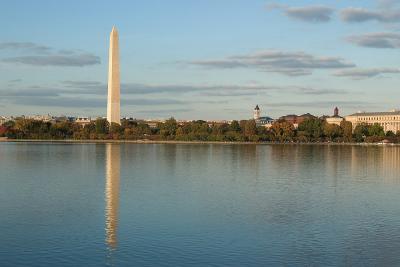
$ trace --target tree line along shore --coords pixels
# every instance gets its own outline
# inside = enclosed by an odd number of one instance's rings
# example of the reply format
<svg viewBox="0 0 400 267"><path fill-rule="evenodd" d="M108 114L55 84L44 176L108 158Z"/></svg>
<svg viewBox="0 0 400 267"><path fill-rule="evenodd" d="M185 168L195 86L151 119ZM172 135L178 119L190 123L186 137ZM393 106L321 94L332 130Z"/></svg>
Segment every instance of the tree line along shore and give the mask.
<svg viewBox="0 0 400 267"><path fill-rule="evenodd" d="M179 141L188 142L192 141L203 142L279 142L284 143L288 142L309 143L331 142L340 143L377 143L381 142L400 143L400 132L394 133L390 131L385 133L383 128L378 124L371 125L363 124L359 125L353 130L351 122L343 121L340 125L330 124L323 119L315 118L306 119L295 128L293 124L284 120L275 121L270 128L258 126L254 120L233 121L229 123L210 123L200 120L183 123L178 123L173 117L163 122L158 123L156 127L150 127L146 122L122 120L121 125L113 123L109 124L106 119L99 119L84 126L73 122L59 122L53 123L30 119L18 119L14 121L9 121L0 126L0 137L11 139L50 140L137 140L160 141Z"/></svg>

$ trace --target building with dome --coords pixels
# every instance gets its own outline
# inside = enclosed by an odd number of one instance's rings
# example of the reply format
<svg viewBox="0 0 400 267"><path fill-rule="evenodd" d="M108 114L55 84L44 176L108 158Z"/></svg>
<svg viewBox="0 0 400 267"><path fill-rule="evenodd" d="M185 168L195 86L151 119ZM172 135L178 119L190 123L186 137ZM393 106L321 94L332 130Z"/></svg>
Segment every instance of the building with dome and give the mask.
<svg viewBox="0 0 400 267"><path fill-rule="evenodd" d="M343 117L339 116L339 111L338 107L335 107L334 111L334 115L330 117L326 117L325 119L327 123L331 124L335 124L340 126L341 122L345 119Z"/></svg>
<svg viewBox="0 0 400 267"><path fill-rule="evenodd" d="M270 117L266 116L261 116L261 110L259 106L257 104L253 111L253 118L255 121L257 126L262 126L268 128L272 126L272 124L275 120Z"/></svg>

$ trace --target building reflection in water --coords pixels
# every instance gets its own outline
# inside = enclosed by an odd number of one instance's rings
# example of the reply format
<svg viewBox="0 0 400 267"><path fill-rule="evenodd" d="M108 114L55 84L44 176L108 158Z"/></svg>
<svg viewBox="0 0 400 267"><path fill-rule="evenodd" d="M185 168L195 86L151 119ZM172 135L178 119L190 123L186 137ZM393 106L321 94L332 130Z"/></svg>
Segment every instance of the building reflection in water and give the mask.
<svg viewBox="0 0 400 267"><path fill-rule="evenodd" d="M385 146L381 147L375 146L352 146L352 164L351 168L353 177L364 177L373 176L377 178L381 178L385 182L393 182L397 183L400 181L399 177L400 167L400 147L396 146Z"/></svg>
<svg viewBox="0 0 400 267"><path fill-rule="evenodd" d="M105 224L106 238L106 242L110 248L116 248L117 242L118 213L119 207L119 199L120 177L120 144L106 144L106 166L105 170L106 174L105 189L105 200L106 204L105 208L106 226Z"/></svg>

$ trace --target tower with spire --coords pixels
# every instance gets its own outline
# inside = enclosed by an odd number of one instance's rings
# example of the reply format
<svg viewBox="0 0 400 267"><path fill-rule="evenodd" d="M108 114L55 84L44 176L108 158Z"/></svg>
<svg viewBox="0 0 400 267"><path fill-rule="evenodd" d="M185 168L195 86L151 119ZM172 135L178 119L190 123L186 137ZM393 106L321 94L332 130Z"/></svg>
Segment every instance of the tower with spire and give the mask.
<svg viewBox="0 0 400 267"><path fill-rule="evenodd" d="M334 112L334 117L338 117L339 115L339 111L338 107L335 107Z"/></svg>
<svg viewBox="0 0 400 267"><path fill-rule="evenodd" d="M260 112L261 112L259 107L257 104L255 108L254 107L253 116L254 120L258 120L260 117Z"/></svg>

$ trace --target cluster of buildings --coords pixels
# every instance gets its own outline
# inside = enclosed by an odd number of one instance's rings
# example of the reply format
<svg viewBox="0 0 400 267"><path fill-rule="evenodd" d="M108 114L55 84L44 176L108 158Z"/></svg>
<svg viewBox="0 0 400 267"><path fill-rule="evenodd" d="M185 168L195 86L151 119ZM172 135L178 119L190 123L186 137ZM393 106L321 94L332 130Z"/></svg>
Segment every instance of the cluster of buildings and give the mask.
<svg viewBox="0 0 400 267"><path fill-rule="evenodd" d="M257 104L253 111L253 118L258 126L263 126L267 128L271 127L272 125L276 120L271 118L267 116L263 117L261 115L261 110L260 108ZM299 115L291 114L279 117L277 120L284 120L293 124L295 128L297 128L299 124L303 122L304 120L312 118L317 118L309 113L305 113L307 114Z"/></svg>
<svg viewBox="0 0 400 267"><path fill-rule="evenodd" d="M76 123L84 127L89 124L94 122L98 119L106 119L106 117L91 117L81 116L77 117L71 116L53 116L48 114L46 115L32 115L12 116L8 117L4 116L0 116L0 126L9 121L15 121L19 119L28 119L32 120L52 123L65 122L69 122ZM165 123L166 119L137 119L130 117L124 117L119 120L128 121L141 122L147 124L151 128L157 128L158 123ZM210 126L214 124L220 124L227 123L229 124L233 121L227 120L210 120L205 122ZM192 120L177 120L177 125L183 125L186 123L192 122Z"/></svg>
<svg viewBox="0 0 400 267"><path fill-rule="evenodd" d="M381 125L385 132L391 131L395 133L400 131L400 110L392 110L388 112L364 112L360 111L356 113L343 117L340 116L338 107L336 107L332 116L324 116L320 117L328 123L333 124L340 125L342 121L348 121L352 123L353 131L358 125L363 124L372 125L376 124ZM253 118L256 122L258 126L263 126L267 128L271 127L275 120L269 117L261 117L261 108L257 105L253 111ZM301 122L302 122L306 119L317 118L316 116L307 113L302 115L296 115L292 114L280 117L278 120L284 120L289 122L293 124L296 129Z"/></svg>
<svg viewBox="0 0 400 267"><path fill-rule="evenodd" d="M348 121L352 123L353 131L359 124L366 124L371 125L376 124L381 125L385 132L391 131L395 133L400 131L400 110L394 110L387 112L359 112L343 117L339 115L339 110L336 106L332 116L323 116L319 118L326 120L327 123L340 125L342 121ZM0 126L9 121L14 121L17 119L29 119L53 123L62 122L73 122L82 125L83 127L102 117L91 118L83 116L79 117L65 116L53 116L48 114L46 115L20 116L16 117L10 117L0 116ZM284 120L293 124L295 128L306 119L317 118L317 117L309 113L299 115L291 114L279 117L278 119L274 119L268 116L261 116L261 108L257 105L253 111L253 118L256 122L257 126L262 126L268 128L270 128L275 121L280 120ZM164 123L166 120L139 120L142 122L148 124L152 128L156 128L158 123ZM221 124L225 123L230 124L232 120L209 120L211 121L206 121L210 126L214 124ZM177 123L181 125L192 121L186 120L178 120ZM139 121L130 117L129 117L121 119L131 121Z"/></svg>
<svg viewBox="0 0 400 267"><path fill-rule="evenodd" d="M8 117L2 116L0 116L0 126L4 124L5 122L10 121L14 121L18 119L27 119L46 122L54 123L61 122L74 122L80 124L84 126L96 120L89 117L81 117L61 116L53 116L49 114L45 115L38 115L26 116L24 115L15 117L15 116Z"/></svg>

